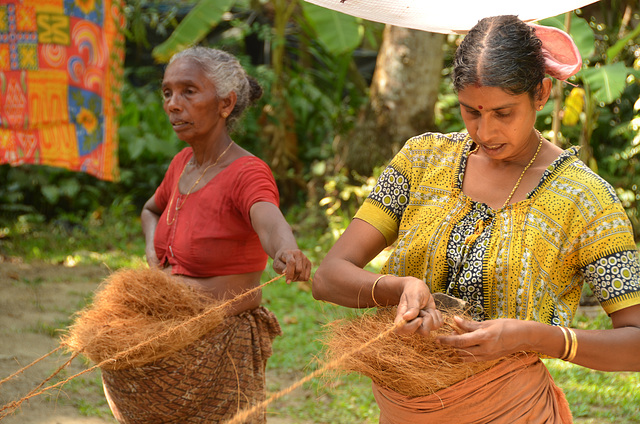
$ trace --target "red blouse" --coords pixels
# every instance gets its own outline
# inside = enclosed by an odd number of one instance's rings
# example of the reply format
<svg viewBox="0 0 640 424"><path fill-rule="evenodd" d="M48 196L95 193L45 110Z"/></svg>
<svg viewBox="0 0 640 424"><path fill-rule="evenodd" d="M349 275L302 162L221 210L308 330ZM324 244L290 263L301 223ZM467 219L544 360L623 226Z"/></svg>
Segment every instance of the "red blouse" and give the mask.
<svg viewBox="0 0 640 424"><path fill-rule="evenodd" d="M264 201L279 205L279 194L271 171L266 163L254 156L241 157L225 168L203 187L186 197L178 191L178 180L186 164L193 155L191 147L187 147L174 157L162 182L155 193L155 203L163 211L156 228L154 245L160 263L172 265L172 274L180 274L196 277L206 277L263 271L267 261L267 256L251 223L250 208L255 202Z"/></svg>

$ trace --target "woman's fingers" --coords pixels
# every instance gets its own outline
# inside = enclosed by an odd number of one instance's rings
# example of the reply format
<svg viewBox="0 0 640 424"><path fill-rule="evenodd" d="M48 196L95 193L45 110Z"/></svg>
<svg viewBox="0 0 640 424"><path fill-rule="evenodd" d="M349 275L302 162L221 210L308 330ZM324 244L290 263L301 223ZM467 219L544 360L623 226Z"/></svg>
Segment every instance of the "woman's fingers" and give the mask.
<svg viewBox="0 0 640 424"><path fill-rule="evenodd" d="M305 255L299 250L284 250L286 251L279 252L273 262L273 270L280 274L284 273L288 283L292 281L308 281L311 273L311 263Z"/></svg>
<svg viewBox="0 0 640 424"><path fill-rule="evenodd" d="M441 313L436 309L429 308L420 310L418 317L406 322L407 323L398 328L397 332L400 334L408 334L417 333L424 336L429 336L431 331L436 330L442 326L443 320ZM396 323L399 321L396 317Z"/></svg>

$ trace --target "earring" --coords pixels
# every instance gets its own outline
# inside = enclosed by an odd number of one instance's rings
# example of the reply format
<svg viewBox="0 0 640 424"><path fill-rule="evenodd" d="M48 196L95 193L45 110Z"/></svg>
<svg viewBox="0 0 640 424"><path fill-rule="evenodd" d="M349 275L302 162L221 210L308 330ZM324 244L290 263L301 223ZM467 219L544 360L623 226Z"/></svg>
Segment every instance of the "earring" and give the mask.
<svg viewBox="0 0 640 424"><path fill-rule="evenodd" d="M538 107L538 111L541 111L543 109L544 105L539 105Z"/></svg>
<svg viewBox="0 0 640 424"><path fill-rule="evenodd" d="M222 115L222 117L226 119L229 115L228 112L223 112Z"/></svg>

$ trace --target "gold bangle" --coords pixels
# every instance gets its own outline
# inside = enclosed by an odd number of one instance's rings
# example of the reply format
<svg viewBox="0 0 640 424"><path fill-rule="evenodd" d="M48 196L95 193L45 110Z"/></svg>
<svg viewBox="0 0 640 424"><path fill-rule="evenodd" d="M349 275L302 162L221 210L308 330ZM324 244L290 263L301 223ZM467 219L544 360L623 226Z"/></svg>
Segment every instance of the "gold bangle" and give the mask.
<svg viewBox="0 0 640 424"><path fill-rule="evenodd" d="M379 304L376 299L374 294L375 288L378 282L383 278L390 275L386 274L378 277L374 282L372 286L371 292L371 296L374 303L376 307L381 307L384 305Z"/></svg>
<svg viewBox="0 0 640 424"><path fill-rule="evenodd" d="M571 341L570 340L569 330L566 328L561 326L560 329L562 330L565 342L565 345L563 353L558 359L565 360L570 352Z"/></svg>
<svg viewBox="0 0 640 424"><path fill-rule="evenodd" d="M570 352L568 356L565 360L565 361L569 362L573 361L577 353L578 344L577 337L575 333L571 328L567 328L567 329L571 335L571 338L572 342Z"/></svg>

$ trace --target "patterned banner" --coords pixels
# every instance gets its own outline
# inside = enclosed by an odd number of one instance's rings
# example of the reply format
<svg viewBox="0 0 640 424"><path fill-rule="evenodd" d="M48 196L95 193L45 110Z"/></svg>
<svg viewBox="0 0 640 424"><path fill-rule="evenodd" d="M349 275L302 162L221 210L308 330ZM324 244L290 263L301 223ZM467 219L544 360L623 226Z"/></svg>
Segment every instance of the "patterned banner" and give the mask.
<svg viewBox="0 0 640 424"><path fill-rule="evenodd" d="M55 166L88 173L101 179L113 181L118 179L117 144L117 114L124 56L124 18L121 0L0 0L0 162L13 165L36 164Z"/></svg>

